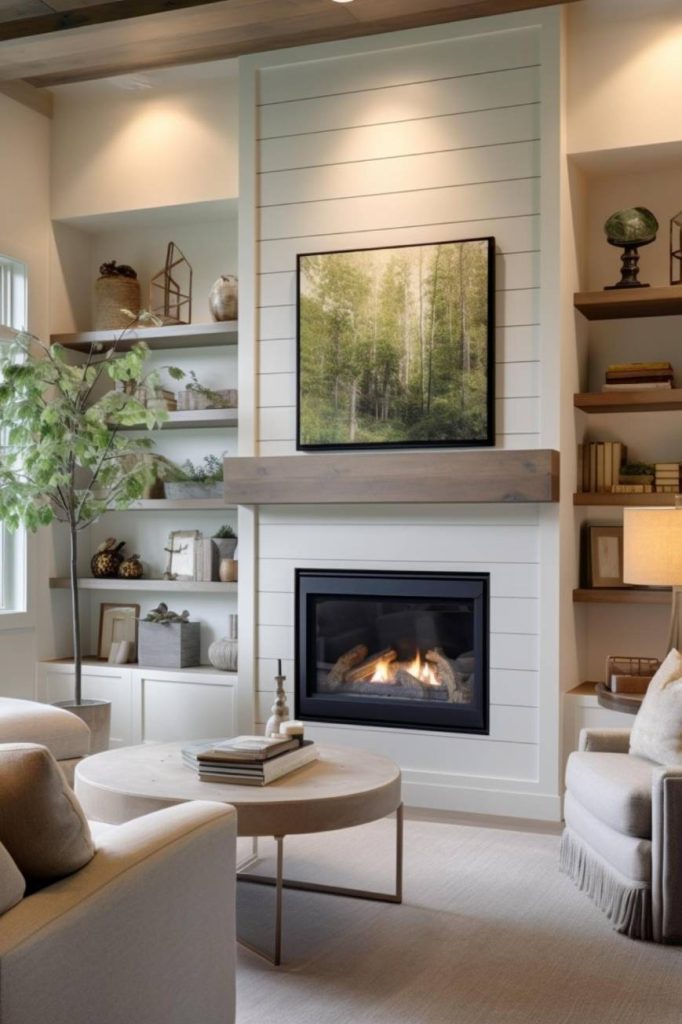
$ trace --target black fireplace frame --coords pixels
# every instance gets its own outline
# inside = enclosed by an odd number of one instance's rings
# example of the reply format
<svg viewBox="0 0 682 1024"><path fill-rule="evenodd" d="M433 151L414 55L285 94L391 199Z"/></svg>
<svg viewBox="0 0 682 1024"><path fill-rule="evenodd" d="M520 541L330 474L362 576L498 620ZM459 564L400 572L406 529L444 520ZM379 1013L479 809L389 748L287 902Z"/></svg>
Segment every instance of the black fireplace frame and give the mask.
<svg viewBox="0 0 682 1024"><path fill-rule="evenodd" d="M490 573L477 572L431 572L367 571L296 568L295 574L295 713L297 718L307 722L348 724L486 735L489 731ZM374 699L363 696L361 701L351 697L317 692L309 663L316 664L310 645L314 641L313 602L308 598L324 596L337 597L344 596L367 597L454 599L470 597L474 599L474 637L476 690L472 704L455 704L427 701ZM404 585L409 581L411 592L405 594ZM305 620L307 644L302 641ZM457 595L451 590L455 582L459 588Z"/></svg>

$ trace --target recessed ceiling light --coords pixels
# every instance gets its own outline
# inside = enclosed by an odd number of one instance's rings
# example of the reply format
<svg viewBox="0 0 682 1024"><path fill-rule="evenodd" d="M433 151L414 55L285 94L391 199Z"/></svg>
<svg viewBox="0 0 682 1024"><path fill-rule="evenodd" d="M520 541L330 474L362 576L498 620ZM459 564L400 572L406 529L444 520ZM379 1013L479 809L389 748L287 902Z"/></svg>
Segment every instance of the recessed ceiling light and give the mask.
<svg viewBox="0 0 682 1024"><path fill-rule="evenodd" d="M348 3L353 1L351 0L334 0L334 2L341 3Z"/></svg>

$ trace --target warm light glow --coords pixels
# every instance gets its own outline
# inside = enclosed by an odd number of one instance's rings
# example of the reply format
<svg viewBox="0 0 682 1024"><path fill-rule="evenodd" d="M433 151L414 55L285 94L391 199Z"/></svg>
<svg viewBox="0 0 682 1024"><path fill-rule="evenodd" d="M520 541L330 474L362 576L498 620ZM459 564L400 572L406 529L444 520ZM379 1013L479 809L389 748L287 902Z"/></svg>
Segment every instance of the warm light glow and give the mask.
<svg viewBox="0 0 682 1024"><path fill-rule="evenodd" d="M426 660L422 661L420 653L418 652L410 663L397 663L384 658L380 659L370 682L388 683L392 682L398 668L403 668L416 679L428 685L439 686L440 684L431 666Z"/></svg>
<svg viewBox="0 0 682 1024"><path fill-rule="evenodd" d="M682 586L682 509L672 508L632 508L624 510L623 577L625 583L645 585Z"/></svg>
<svg viewBox="0 0 682 1024"><path fill-rule="evenodd" d="M341 3L348 3L353 1L351 0L334 0L334 2Z"/></svg>

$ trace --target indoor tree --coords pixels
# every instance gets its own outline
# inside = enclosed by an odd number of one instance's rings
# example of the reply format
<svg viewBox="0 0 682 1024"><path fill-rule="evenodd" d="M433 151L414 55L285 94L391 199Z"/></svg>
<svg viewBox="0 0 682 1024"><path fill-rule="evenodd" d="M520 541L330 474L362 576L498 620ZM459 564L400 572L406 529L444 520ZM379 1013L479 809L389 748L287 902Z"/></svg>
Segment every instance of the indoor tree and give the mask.
<svg viewBox="0 0 682 1024"><path fill-rule="evenodd" d="M156 319L145 313L132 319L130 326L108 350L96 343L83 353L81 363L74 363L73 354L59 344L45 345L31 335L19 332L0 352L0 519L10 531L24 526L33 532L55 520L66 525L70 540L70 583L72 607L76 705L81 705L82 662L78 581L78 535L109 509L124 509L140 498L155 472L151 459L144 457L154 445L150 437L132 437L121 429L133 426L150 429L161 424L167 415L164 411L147 409L135 396L135 384L154 385L156 374L144 374L147 345L140 341L122 353L119 346L125 334L141 321Z"/></svg>

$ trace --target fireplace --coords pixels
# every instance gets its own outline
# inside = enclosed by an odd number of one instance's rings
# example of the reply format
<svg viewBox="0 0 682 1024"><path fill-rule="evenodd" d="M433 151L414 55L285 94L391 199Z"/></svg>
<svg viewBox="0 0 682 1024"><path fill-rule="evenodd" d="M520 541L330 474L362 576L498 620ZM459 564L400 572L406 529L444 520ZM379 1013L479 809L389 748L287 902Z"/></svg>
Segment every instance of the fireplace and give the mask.
<svg viewBox="0 0 682 1024"><path fill-rule="evenodd" d="M489 574L481 573L368 572L297 569L296 574L296 716L307 721L351 723L488 734Z"/></svg>

